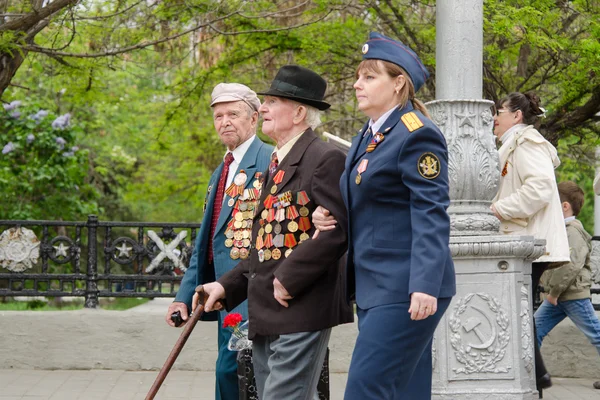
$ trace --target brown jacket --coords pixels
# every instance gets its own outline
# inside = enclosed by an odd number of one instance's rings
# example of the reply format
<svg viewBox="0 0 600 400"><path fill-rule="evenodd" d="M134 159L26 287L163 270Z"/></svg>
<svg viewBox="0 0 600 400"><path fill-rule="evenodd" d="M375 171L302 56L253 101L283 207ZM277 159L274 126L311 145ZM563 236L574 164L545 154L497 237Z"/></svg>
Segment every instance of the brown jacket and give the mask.
<svg viewBox="0 0 600 400"><path fill-rule="evenodd" d="M346 212L339 188L339 180L344 168L345 155L333 145L320 140L309 128L295 144L279 166L274 176L280 171L284 171L283 180L279 183L273 195L277 196L290 191L293 196L291 202L299 211L298 194L304 191L310 201L306 205L310 213L307 218L311 221L312 213L320 204L339 220L336 229L321 233L316 240L309 239L296 245L289 257L285 257L286 247L280 248L282 258L259 261L258 251L256 247L259 230L267 223L262 216L266 199L272 194L273 176L267 176L253 222L252 237L252 248L249 258L241 262L217 281L224 286L226 294L226 307L229 311L247 298L249 314L249 335L251 339L257 334L265 336L301 332L317 331L353 321L352 308L346 303L343 288L344 255L347 249ZM276 276L293 298L289 302L289 308L282 307L273 296L273 280ZM293 234L298 243L301 230L290 232L288 228L289 218L281 222L282 234ZM311 237L315 230L312 223L306 233Z"/></svg>

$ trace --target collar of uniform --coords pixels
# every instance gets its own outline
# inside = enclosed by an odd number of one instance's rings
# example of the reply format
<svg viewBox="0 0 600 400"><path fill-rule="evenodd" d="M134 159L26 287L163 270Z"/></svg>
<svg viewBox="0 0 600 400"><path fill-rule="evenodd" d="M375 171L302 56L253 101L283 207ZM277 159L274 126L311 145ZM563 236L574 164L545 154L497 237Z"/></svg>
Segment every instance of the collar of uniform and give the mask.
<svg viewBox="0 0 600 400"><path fill-rule="evenodd" d="M251 145L256 136L257 135L252 135L252 136L233 150L231 152L234 158L234 161L239 165L241 162L245 154ZM226 152L223 158L224 160L227 153L228 152Z"/></svg>
<svg viewBox="0 0 600 400"><path fill-rule="evenodd" d="M566 224L575 220L576 218L576 216L572 216L564 218L564 220L565 224Z"/></svg>
<svg viewBox="0 0 600 400"><path fill-rule="evenodd" d="M300 138L305 131L303 131L294 137L290 140L280 149L276 147L273 152L277 154L278 163L280 164L287 155L294 145Z"/></svg>
<svg viewBox="0 0 600 400"><path fill-rule="evenodd" d="M377 121L373 121L372 118L369 122L369 126L371 129L373 134L377 133L381 127L393 112L400 107L400 104L398 104L393 107L381 116Z"/></svg>

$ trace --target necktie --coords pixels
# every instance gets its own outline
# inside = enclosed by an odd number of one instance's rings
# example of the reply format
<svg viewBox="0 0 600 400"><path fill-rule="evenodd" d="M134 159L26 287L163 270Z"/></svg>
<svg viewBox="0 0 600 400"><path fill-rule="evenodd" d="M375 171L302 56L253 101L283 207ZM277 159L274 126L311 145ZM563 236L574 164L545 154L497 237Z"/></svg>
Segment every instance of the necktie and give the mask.
<svg viewBox="0 0 600 400"><path fill-rule="evenodd" d="M363 136L361 141L359 145L359 148L357 152L357 156L361 157L364 152L365 154L368 144L371 142L372 138L372 131L370 126Z"/></svg>
<svg viewBox="0 0 600 400"><path fill-rule="evenodd" d="M228 152L225 157L224 162L224 166L221 172L213 205L213 210L211 222L211 226L209 240L209 253L208 257L210 263L213 259L213 238L222 207L226 181L229 173L229 168L231 163L233 162L234 158L231 152Z"/></svg>
<svg viewBox="0 0 600 400"><path fill-rule="evenodd" d="M278 166L278 162L277 153L275 152L273 152L269 166L269 176L272 177Z"/></svg>

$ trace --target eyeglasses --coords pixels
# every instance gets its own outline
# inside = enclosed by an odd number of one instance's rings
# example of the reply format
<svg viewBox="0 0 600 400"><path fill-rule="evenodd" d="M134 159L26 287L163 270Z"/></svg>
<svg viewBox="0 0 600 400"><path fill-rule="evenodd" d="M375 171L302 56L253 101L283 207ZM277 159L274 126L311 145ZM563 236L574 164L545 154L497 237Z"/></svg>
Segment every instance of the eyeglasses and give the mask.
<svg viewBox="0 0 600 400"><path fill-rule="evenodd" d="M495 115L498 116L499 116L500 113L508 112L511 110L503 109L496 109L495 111Z"/></svg>

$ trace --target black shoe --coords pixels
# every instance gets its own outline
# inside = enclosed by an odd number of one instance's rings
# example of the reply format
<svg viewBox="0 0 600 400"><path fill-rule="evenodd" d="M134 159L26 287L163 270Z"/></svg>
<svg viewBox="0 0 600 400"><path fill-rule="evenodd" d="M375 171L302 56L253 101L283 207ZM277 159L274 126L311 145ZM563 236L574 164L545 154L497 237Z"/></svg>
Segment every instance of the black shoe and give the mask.
<svg viewBox="0 0 600 400"><path fill-rule="evenodd" d="M593 385L594 388L596 389L600 389L600 381L596 381Z"/></svg>
<svg viewBox="0 0 600 400"><path fill-rule="evenodd" d="M541 377L537 379L536 384L538 390L542 389L546 389L552 386L552 384L551 377L549 373L547 373Z"/></svg>

